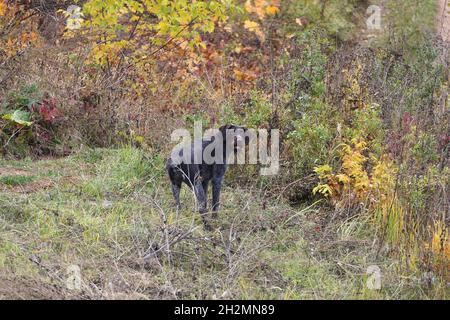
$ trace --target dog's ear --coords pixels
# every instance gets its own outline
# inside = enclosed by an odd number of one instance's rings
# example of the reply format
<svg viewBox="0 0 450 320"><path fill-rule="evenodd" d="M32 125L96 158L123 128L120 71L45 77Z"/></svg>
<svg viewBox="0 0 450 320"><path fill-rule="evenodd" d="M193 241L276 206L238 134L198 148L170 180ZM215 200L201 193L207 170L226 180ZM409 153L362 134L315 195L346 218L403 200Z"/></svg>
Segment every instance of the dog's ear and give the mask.
<svg viewBox="0 0 450 320"><path fill-rule="evenodd" d="M248 129L246 127L240 126L233 124L227 124L220 127L219 130L224 138L226 137L226 131L229 130L239 130L239 129L244 131L245 133Z"/></svg>
<svg viewBox="0 0 450 320"><path fill-rule="evenodd" d="M236 126L231 124L227 124L222 126L219 128L219 130L221 133L224 139L226 136L226 131L229 130L233 130Z"/></svg>

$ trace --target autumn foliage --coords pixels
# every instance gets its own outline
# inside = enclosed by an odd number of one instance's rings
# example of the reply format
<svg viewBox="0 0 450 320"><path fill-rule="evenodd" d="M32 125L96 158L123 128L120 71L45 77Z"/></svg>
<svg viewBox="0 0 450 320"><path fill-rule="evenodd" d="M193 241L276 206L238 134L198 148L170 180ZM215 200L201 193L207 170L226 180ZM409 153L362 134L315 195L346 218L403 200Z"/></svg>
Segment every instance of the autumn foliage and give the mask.
<svg viewBox="0 0 450 320"><path fill-rule="evenodd" d="M261 178L252 166L230 173L230 183L251 188L257 185L264 197L264 209L275 199L283 199L295 208L317 207L316 215L305 220L323 219L314 232L333 229L336 234L324 236L325 241L336 241L344 225L357 221L377 252L399 262L399 274L418 275L425 271L448 280L450 253L448 206L449 156L448 65L443 44L424 27L416 25L424 13L414 12L413 19L406 19L403 12L410 9L410 0L387 2L386 28L372 34L365 29L365 9L368 1L200 0L84 0L18 1L0 0L0 145L2 156L9 159L66 156L85 148L111 148L128 145L161 160L170 152L170 132L175 128L190 127L194 121L201 121L205 127L215 127L224 123L239 123L253 128L281 129L281 174L275 177ZM432 3L427 0L420 5L424 10Z"/></svg>

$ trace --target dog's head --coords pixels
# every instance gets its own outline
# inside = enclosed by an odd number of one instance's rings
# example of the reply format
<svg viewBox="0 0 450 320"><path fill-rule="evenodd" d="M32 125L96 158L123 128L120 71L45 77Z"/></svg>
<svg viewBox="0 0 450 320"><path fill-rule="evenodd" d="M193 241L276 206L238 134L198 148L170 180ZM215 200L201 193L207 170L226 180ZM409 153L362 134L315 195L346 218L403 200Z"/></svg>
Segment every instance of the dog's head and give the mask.
<svg viewBox="0 0 450 320"><path fill-rule="evenodd" d="M225 144L232 144L231 146L233 147L235 152L239 151L242 148L247 144L248 144L248 139L245 134L247 130L245 127L233 124L226 124L228 125L221 126L219 129L220 133L221 132L224 143ZM232 137L232 141L228 141L228 137Z"/></svg>

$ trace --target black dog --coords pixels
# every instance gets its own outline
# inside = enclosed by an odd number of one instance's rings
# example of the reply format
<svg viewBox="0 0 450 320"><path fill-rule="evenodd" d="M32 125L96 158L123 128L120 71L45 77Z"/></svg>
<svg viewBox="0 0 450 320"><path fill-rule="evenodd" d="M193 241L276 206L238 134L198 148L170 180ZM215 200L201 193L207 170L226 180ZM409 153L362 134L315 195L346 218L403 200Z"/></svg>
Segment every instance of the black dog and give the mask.
<svg viewBox="0 0 450 320"><path fill-rule="evenodd" d="M204 139L198 144L193 143L185 146L179 150L175 149L167 163L167 171L171 181L173 195L176 202L177 210L181 208L180 199L180 190L183 182L187 184L193 190L198 202L199 213L201 214L206 229L211 229L204 214L207 212L207 194L209 183L212 180L212 204L213 218L216 218L219 207L220 193L223 180L227 167L227 160L230 154L228 153L236 153L242 146L242 142L248 143L248 139L243 134L248 130L244 127L233 125L226 125L219 128L219 132L209 140ZM222 147L216 150L222 149L223 154L215 159L219 159L219 161L206 161L202 156L205 148L214 149L212 143L218 144L222 143ZM200 155L200 161L194 161L195 154ZM215 157L215 152L212 150L211 155ZM185 156L189 150L191 155ZM176 160L173 155L178 156Z"/></svg>

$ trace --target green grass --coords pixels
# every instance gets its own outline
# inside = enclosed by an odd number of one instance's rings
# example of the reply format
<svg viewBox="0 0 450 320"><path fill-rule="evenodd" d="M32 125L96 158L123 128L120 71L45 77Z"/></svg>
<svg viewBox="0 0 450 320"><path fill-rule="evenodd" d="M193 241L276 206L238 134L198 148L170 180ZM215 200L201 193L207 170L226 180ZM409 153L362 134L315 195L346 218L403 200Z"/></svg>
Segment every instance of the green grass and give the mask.
<svg viewBox="0 0 450 320"><path fill-rule="evenodd" d="M177 215L174 209L168 181L164 174L163 157L144 153L136 149L126 148L116 150L92 150L65 158L33 162L5 162L6 167L16 165L35 174L35 182L41 178L52 179L54 187L20 195L6 191L0 193L0 293L4 298L24 298L28 297L57 298L159 299L166 298L316 299L431 298L444 296L441 285L432 290L423 291L418 280L408 273L400 273L398 263L387 256L376 256L377 248L364 220L356 219L317 229L325 212L319 207L292 208L281 200L264 200L260 191L224 185L223 204L219 218L213 222L214 232L204 231L191 194L186 187L182 193L183 210ZM365 269L372 264L380 266L386 281L380 291L369 291L365 285L366 278ZM71 265L81 267L82 290L70 290L65 286ZM17 285L3 287L12 282Z"/></svg>
<svg viewBox="0 0 450 320"><path fill-rule="evenodd" d="M30 183L36 178L32 176L14 175L6 175L4 176L0 176L0 184L2 184L10 186L17 186L24 185Z"/></svg>
<svg viewBox="0 0 450 320"><path fill-rule="evenodd" d="M385 4L385 13L383 17L383 26L384 30L382 38L383 40L383 46L387 46L388 48L402 53L408 58L417 59L417 52L423 45L427 45L427 39L434 37L436 26L436 17L438 14L438 2L434 0L424 0L420 1L412 0L405 0L401 1L393 0L388 0Z"/></svg>

